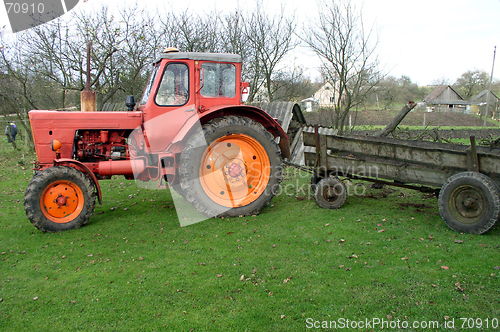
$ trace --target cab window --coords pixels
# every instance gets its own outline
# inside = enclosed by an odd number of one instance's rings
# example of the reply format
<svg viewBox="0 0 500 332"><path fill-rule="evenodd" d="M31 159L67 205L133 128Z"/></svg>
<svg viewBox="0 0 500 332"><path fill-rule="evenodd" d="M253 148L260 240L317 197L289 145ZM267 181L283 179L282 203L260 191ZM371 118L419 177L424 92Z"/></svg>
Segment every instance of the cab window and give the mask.
<svg viewBox="0 0 500 332"><path fill-rule="evenodd" d="M236 67L232 64L216 63L206 62L201 65L201 81L202 86L201 93L202 97L219 97L234 98L236 91Z"/></svg>
<svg viewBox="0 0 500 332"><path fill-rule="evenodd" d="M187 64L177 63L170 63L165 68L162 79L155 98L155 102L160 106L178 106L186 104L189 98L189 70Z"/></svg>

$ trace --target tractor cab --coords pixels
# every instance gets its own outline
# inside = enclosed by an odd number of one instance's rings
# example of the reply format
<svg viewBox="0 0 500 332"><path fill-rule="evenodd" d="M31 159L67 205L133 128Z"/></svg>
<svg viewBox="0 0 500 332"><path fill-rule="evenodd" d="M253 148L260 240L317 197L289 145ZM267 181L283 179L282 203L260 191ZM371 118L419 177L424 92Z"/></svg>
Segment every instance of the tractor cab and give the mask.
<svg viewBox="0 0 500 332"><path fill-rule="evenodd" d="M230 105L242 105L242 90L248 89L248 83L241 83L241 56L231 54L180 52L175 49L167 49L154 63L153 69L138 108L145 113L145 118L152 117L189 104L193 110L201 113L215 106Z"/></svg>

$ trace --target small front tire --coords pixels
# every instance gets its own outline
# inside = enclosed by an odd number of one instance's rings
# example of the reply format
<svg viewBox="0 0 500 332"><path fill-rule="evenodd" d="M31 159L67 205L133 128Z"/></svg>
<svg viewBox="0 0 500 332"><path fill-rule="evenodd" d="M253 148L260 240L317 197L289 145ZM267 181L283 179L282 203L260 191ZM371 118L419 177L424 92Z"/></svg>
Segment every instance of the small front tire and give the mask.
<svg viewBox="0 0 500 332"><path fill-rule="evenodd" d="M83 173L74 168L65 166L56 166L37 173L33 178L26 190L24 198L24 205L27 216L34 226L45 232L57 232L81 227L87 223L95 208L95 193L93 183Z"/></svg>

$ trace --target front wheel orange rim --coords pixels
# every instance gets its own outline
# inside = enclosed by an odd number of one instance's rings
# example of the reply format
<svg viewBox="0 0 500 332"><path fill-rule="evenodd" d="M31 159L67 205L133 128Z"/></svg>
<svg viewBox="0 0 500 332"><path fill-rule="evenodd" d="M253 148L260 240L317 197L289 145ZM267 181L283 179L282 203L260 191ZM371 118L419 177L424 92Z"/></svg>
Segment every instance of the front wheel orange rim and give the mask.
<svg viewBox="0 0 500 332"><path fill-rule="evenodd" d="M79 216L83 209L84 205L84 198L83 193L79 186L72 182L62 180L60 181L56 181L47 186L41 195L40 202L41 209L46 218L56 223L66 223L70 222Z"/></svg>
<svg viewBox="0 0 500 332"><path fill-rule="evenodd" d="M213 202L222 206L232 208L245 206L257 200L266 189L270 180L271 168L269 157L264 147L255 138L242 134L232 134L220 138L214 141L205 151L201 159L200 172L200 182L204 191Z"/></svg>

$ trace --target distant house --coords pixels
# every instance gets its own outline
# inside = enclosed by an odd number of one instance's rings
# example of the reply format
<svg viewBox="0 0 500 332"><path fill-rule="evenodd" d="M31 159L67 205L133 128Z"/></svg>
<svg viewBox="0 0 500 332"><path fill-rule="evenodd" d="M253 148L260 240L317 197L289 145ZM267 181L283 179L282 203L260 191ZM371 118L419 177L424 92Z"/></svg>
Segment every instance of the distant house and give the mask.
<svg viewBox="0 0 500 332"><path fill-rule="evenodd" d="M322 107L327 108L333 107L336 105L338 98L338 94L336 90L331 83L327 82L313 95L313 99L317 102L319 107L322 108Z"/></svg>
<svg viewBox="0 0 500 332"><path fill-rule="evenodd" d="M471 100L472 108L472 112L478 114L484 114L486 109L486 105L488 102L490 106L489 109L489 114L493 116L496 114L498 115L499 109L500 99L492 91L484 90ZM489 101L488 98L488 91L489 93Z"/></svg>
<svg viewBox="0 0 500 332"><path fill-rule="evenodd" d="M470 112L470 102L464 100L451 86L447 85L442 85L435 88L423 101L426 103L427 107L437 112L452 112L465 113Z"/></svg>
<svg viewBox="0 0 500 332"><path fill-rule="evenodd" d="M313 98L308 98L301 101L301 108L307 112L317 111L318 109L318 101Z"/></svg>

